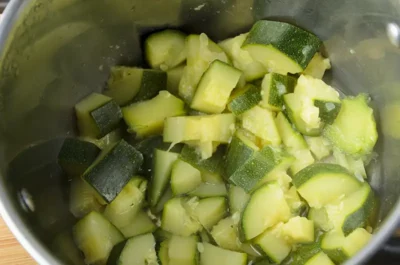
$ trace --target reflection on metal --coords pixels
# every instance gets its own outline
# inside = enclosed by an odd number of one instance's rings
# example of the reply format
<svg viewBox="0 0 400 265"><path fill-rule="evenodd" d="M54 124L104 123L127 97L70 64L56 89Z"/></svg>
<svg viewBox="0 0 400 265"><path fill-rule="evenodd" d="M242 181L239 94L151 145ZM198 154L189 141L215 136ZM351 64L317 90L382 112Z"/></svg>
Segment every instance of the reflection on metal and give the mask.
<svg viewBox="0 0 400 265"><path fill-rule="evenodd" d="M390 41L394 46L399 47L400 45L400 28L398 24L394 23L388 23L386 29L388 37Z"/></svg>

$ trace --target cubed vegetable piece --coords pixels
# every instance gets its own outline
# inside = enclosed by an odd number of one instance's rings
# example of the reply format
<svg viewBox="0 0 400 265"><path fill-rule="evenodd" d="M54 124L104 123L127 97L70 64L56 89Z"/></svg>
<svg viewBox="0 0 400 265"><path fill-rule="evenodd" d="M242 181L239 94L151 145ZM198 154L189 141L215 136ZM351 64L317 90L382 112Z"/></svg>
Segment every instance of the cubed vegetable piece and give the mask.
<svg viewBox="0 0 400 265"><path fill-rule="evenodd" d="M296 79L290 76L283 75L276 73L269 73L263 78L262 85L261 96L262 94L262 100L259 104L263 107L269 109L273 111L282 111L284 104L283 99L283 95L288 93L292 93L296 84Z"/></svg>
<svg viewBox="0 0 400 265"><path fill-rule="evenodd" d="M146 212L142 210L140 210L135 216L132 222L126 226L119 228L119 229L126 239L127 238L133 237L135 236L154 232L157 228L157 227Z"/></svg>
<svg viewBox="0 0 400 265"><path fill-rule="evenodd" d="M232 96L233 98L228 105L228 109L237 116L242 114L248 110L253 108L255 106L260 102L262 98L261 95L261 89L251 84L247 84L243 90L238 95Z"/></svg>
<svg viewBox="0 0 400 265"><path fill-rule="evenodd" d="M73 234L74 240L79 249L85 254L85 262L88 264L105 264L112 250L113 246L124 240L122 234L106 219L99 213L95 212L91 212L78 222L73 229Z"/></svg>
<svg viewBox="0 0 400 265"><path fill-rule="evenodd" d="M235 252L214 246L208 243L203 243L201 248L200 255L200 265L216 265L214 264L223 265L247 265L247 254L239 252Z"/></svg>
<svg viewBox="0 0 400 265"><path fill-rule="evenodd" d="M66 173L70 176L75 177L79 177L92 163L97 157L101 151L99 147L92 143L78 139L72 138L66 138L62 146L58 155L58 163Z"/></svg>
<svg viewBox="0 0 400 265"><path fill-rule="evenodd" d="M175 195L179 195L187 193L193 190L201 184L202 180L201 176L201 172L190 164L178 159L174 163L171 174L171 189Z"/></svg>
<svg viewBox="0 0 400 265"><path fill-rule="evenodd" d="M168 29L166 30L151 34L145 41L145 52L147 61L153 69L160 69L165 71L174 67L182 63L186 60L186 47L185 45L186 35L180 31Z"/></svg>
<svg viewBox="0 0 400 265"><path fill-rule="evenodd" d="M326 71L327 70L331 69L331 64L329 58L325 58L320 54L322 53L317 52L312 59L307 67L304 71L303 74L312 76L313 77L318 79L322 79Z"/></svg>
<svg viewBox="0 0 400 265"><path fill-rule="evenodd" d="M355 178L349 171L339 165L333 164L317 163L309 166L297 173L293 178L293 183L296 187L299 193L308 203L312 207L319 208L333 202L341 197L348 195L360 189L361 185L360 181Z"/></svg>
<svg viewBox="0 0 400 265"><path fill-rule="evenodd" d="M214 60L202 77L199 83L191 104L191 108L197 110L207 113L213 113L217 114L222 112L225 109L232 91L236 86L242 73L235 68L225 63L218 60Z"/></svg>
<svg viewBox="0 0 400 265"><path fill-rule="evenodd" d="M247 37L248 33L244 33L233 38L227 39L217 44L225 51L225 52L229 57L232 61L234 66L242 71L247 82L254 80L261 78L266 74L267 70L261 63L253 59L248 51L244 50L242 46Z"/></svg>
<svg viewBox="0 0 400 265"><path fill-rule="evenodd" d="M154 158L153 175L151 181L149 196L149 202L152 207L156 206L161 197L170 181L172 169L175 162L178 159L179 155L178 153L171 152L155 149L154 154Z"/></svg>
<svg viewBox="0 0 400 265"><path fill-rule="evenodd" d="M104 216L119 229L129 225L133 222L137 214L141 209L143 205L145 197L145 193L147 186L147 180L140 178L134 178L129 181L118 195L106 208L104 212Z"/></svg>
<svg viewBox="0 0 400 265"><path fill-rule="evenodd" d="M281 223L265 231L260 235L253 240L256 248L264 254L270 259L278 264L280 264L289 254L291 250L291 244L285 239L285 235L282 231L283 228Z"/></svg>
<svg viewBox="0 0 400 265"><path fill-rule="evenodd" d="M173 265L196 265L198 257L198 252L197 248L198 240L197 236L184 237L175 235L171 237L168 243L168 264Z"/></svg>
<svg viewBox="0 0 400 265"><path fill-rule="evenodd" d="M162 216L161 225L162 229L171 233L175 235L184 236L189 236L197 232L201 229L201 224L190 215L186 210L183 204L185 203L182 198L177 197L171 199L165 204Z"/></svg>
<svg viewBox="0 0 400 265"><path fill-rule="evenodd" d="M157 70L145 69L133 67L116 66L111 68L111 75L108 81L108 87L104 94L112 98L121 106L131 103L150 99L157 95L162 90L166 90L167 76L165 72Z"/></svg>
<svg viewBox="0 0 400 265"><path fill-rule="evenodd" d="M267 143L278 147L281 143L281 138L278 132L274 119L274 114L270 111L262 108L258 106L256 106L251 109L245 112L242 116L242 127L248 130L265 141Z"/></svg>
<svg viewBox="0 0 400 265"><path fill-rule="evenodd" d="M208 68L211 63L216 60L219 60L226 63L228 62L228 58L222 49L216 44L208 38L206 34L203 33L199 35L189 35L186 40L187 62L187 66L185 67L183 75L179 85L179 94L186 102L190 104L196 91L199 82L204 73Z"/></svg>
<svg viewBox="0 0 400 265"><path fill-rule="evenodd" d="M322 42L315 35L288 23L264 20L260 20L254 24L243 45L243 49L249 52L253 59L262 63L269 72L275 72L283 74L290 73L298 73L303 71L308 65L312 58L319 49Z"/></svg>
<svg viewBox="0 0 400 265"><path fill-rule="evenodd" d="M266 184L254 192L251 197L243 213L241 223L241 229L244 239L249 240L254 238L259 235L267 229L279 223L289 220L291 214L290 209L285 199L282 189L275 182L270 184ZM270 202L267 204L264 202Z"/></svg>
<svg viewBox="0 0 400 265"><path fill-rule="evenodd" d="M177 143L189 141L212 142L229 143L235 129L235 116L232 114L215 114L217 115L197 116L173 117L165 119L164 130L164 141L166 142Z"/></svg>
<svg viewBox="0 0 400 265"><path fill-rule="evenodd" d="M119 244L114 247L107 262L107 265L127 265L131 264L140 265L158 265L158 261L155 249L156 242L154 236L151 234L146 234L131 238Z"/></svg>
<svg viewBox="0 0 400 265"><path fill-rule="evenodd" d="M304 217L297 216L292 218L282 226L282 234L287 238L289 242L296 243L310 243L314 242L315 237L314 234L314 225L313 221L311 221Z"/></svg>
<svg viewBox="0 0 400 265"><path fill-rule="evenodd" d="M368 107L368 100L366 95L362 94L356 97L344 99L339 113L333 124L326 127L324 134L333 144L346 153L355 156L362 156L371 153L377 141L378 135L372 108Z"/></svg>
<svg viewBox="0 0 400 265"><path fill-rule="evenodd" d="M103 207L98 201L96 197L96 191L87 183L80 178L77 177L72 180L69 193L69 209L72 214L77 218L81 218L89 213L93 211L101 212Z"/></svg>
<svg viewBox="0 0 400 265"><path fill-rule="evenodd" d="M137 137L142 137L160 134L162 133L164 125L164 120L169 117L181 116L186 114L183 101L169 93L168 91L160 91L160 93L154 98L147 101L138 102L123 108L122 111L124 119L128 126L130 132L135 133Z"/></svg>
<svg viewBox="0 0 400 265"><path fill-rule="evenodd" d="M122 114L120 109L111 98L97 93L92 93L77 104L75 106L75 110L77 118L78 127L80 135L86 137L96 138L100 138L104 136L113 130L118 127L119 124L122 117Z"/></svg>
<svg viewBox="0 0 400 265"><path fill-rule="evenodd" d="M83 179L93 187L105 201L109 203L113 201L127 183L138 171L143 162L143 155L133 147L123 140L121 141L112 146L111 146L104 150L102 152L89 168L83 174Z"/></svg>

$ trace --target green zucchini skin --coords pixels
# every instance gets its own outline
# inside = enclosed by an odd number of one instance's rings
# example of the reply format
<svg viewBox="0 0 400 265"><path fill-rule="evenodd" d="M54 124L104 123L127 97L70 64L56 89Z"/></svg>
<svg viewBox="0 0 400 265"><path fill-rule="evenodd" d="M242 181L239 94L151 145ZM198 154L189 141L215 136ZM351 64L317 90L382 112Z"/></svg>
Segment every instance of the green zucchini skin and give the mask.
<svg viewBox="0 0 400 265"><path fill-rule="evenodd" d="M111 100L98 108L92 111L91 112L90 114L96 124L98 128L99 132L98 138L104 137L106 135L118 127L120 123L122 118L122 114L121 110L119 106L115 101Z"/></svg>
<svg viewBox="0 0 400 265"><path fill-rule="evenodd" d="M304 70L320 47L322 43L315 35L291 24L280 22L264 20L260 20L254 24L248 36L243 45L243 47L253 44L271 45L294 61Z"/></svg>
<svg viewBox="0 0 400 265"><path fill-rule="evenodd" d="M320 113L319 114L319 118L320 116L322 122L326 124L332 124L336 118L339 113L341 108L341 104L339 103L331 102L327 102L320 100L314 100L314 105L319 108Z"/></svg>
<svg viewBox="0 0 400 265"><path fill-rule="evenodd" d="M249 83L245 89L246 91L242 94L233 99L228 105L229 110L231 110L235 115L239 115L242 114L256 105L260 102L262 98L261 95L260 88L250 84Z"/></svg>
<svg viewBox="0 0 400 265"><path fill-rule="evenodd" d="M91 185L107 203L112 202L131 178L136 174L143 163L143 155L132 146L125 141L121 140L109 150L105 150L92 165L92 166L87 169L83 175L83 179Z"/></svg>
<svg viewBox="0 0 400 265"><path fill-rule="evenodd" d="M130 103L133 103L150 99L154 97L162 90L166 90L167 80L167 73L162 71L145 69L143 72L140 89L138 93L133 99L134 100Z"/></svg>
<svg viewBox="0 0 400 265"><path fill-rule="evenodd" d="M70 176L80 176L92 163L97 157L101 151L99 147L92 143L85 141L73 138L66 138L63 144L58 155L58 162L62 169Z"/></svg>

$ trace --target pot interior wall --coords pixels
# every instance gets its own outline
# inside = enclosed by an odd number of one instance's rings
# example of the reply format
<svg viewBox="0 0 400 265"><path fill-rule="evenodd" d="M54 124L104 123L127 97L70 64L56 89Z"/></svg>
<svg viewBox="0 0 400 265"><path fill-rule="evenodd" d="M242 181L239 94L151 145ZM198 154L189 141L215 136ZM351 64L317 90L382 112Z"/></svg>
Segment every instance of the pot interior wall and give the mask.
<svg viewBox="0 0 400 265"><path fill-rule="evenodd" d="M398 22L400 2L395 1L355 0L296 0L135 0L37 0L24 3L14 18L12 30L7 41L2 40L0 91L0 165L2 172L0 184L8 187L8 194L2 194L12 200L15 210L45 244L50 244L55 234L71 226L76 221L68 212L67 181L54 161L63 138L75 134L73 105L91 92L102 90L108 77L110 67L117 64L143 66L141 41L143 37L156 30L166 28L178 28L190 33L205 32L216 41L247 31L257 19L273 19L292 22L315 33L324 41L325 51L332 61L333 69L327 77L327 81L346 94L365 92L371 95L381 137L369 170L372 185L379 195L381 202L378 220L383 220L389 213L398 198L399 171L400 128L397 124L400 117L400 50L391 43L387 33L388 24L394 25ZM35 208L32 213L25 199L30 196Z"/></svg>

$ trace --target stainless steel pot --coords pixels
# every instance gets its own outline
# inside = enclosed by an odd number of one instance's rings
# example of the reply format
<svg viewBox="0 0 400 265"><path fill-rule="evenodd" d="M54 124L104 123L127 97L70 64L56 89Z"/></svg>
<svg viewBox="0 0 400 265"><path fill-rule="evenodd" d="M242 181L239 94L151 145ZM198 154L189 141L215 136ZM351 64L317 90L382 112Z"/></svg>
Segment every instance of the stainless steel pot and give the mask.
<svg viewBox="0 0 400 265"><path fill-rule="evenodd" d="M220 40L249 29L254 21L265 18L289 21L308 29L319 35L325 41L325 49L334 66L328 79L332 85L349 94L364 92L371 94L381 137L376 151L377 155L369 169L371 184L380 197L381 204L377 219L378 226L371 243L347 264L361 264L379 249L395 228L400 215L399 195L400 191L400 100L400 52L398 48L400 3L396 0L379 1L375 0L24 0L12 0L6 9L0 29L0 207L2 216L23 245L40 264L48 265L62 264L49 248L56 233L71 226L75 221L68 211L65 179L54 162L63 137L75 134L74 118L72 105L91 92L101 91L108 76L109 67L116 64L135 65L143 64L140 38L152 31L167 27L177 27L189 32L205 32L215 40Z"/></svg>

